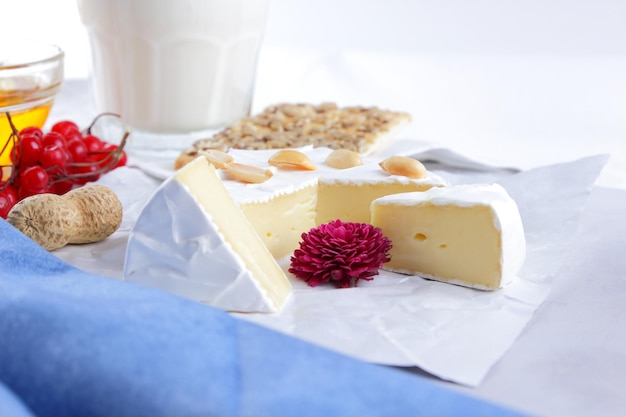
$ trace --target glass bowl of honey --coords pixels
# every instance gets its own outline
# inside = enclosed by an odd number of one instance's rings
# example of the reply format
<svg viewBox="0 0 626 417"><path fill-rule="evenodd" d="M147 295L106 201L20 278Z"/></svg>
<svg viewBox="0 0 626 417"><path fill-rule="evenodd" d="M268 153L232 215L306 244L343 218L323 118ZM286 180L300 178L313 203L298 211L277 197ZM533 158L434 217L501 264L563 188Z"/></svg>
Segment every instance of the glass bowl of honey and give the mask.
<svg viewBox="0 0 626 417"><path fill-rule="evenodd" d="M5 166L11 163L10 157L12 144L9 140L12 130L7 114L9 114L12 122L17 131L29 126L43 127L47 118L55 97L60 90L63 80L64 51L56 45L32 40L3 37L0 40L0 166Z"/></svg>

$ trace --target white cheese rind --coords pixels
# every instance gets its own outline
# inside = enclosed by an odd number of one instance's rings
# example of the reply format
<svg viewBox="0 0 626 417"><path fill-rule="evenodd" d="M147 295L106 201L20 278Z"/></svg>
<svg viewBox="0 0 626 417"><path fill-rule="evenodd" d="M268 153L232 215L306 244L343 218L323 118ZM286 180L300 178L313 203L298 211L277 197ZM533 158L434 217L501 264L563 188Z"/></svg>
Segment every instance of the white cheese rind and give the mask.
<svg viewBox="0 0 626 417"><path fill-rule="evenodd" d="M282 169L271 168L274 174L268 181L258 184L246 184L229 178L225 172L219 172L226 187L238 204L265 202L270 200L276 196L314 185L320 182L327 184L418 184L426 188L447 185L446 181L440 176L429 172L427 177L422 179L416 179L385 173L379 166L380 158L368 157L363 157L363 165L347 169L338 169L327 166L324 162L333 149L309 146L296 149L307 155L310 160L315 164L316 169L311 171L304 170ZM274 149L270 150L247 150L231 149L229 152L236 162L256 166L267 167L269 158L279 150Z"/></svg>
<svg viewBox="0 0 626 417"><path fill-rule="evenodd" d="M145 206L130 233L125 260L124 274L126 280L160 289L228 311L269 313L278 311L284 301L282 296L271 296L262 282L246 265L245 260L234 250L215 220L203 207L187 186L175 175L163 183ZM267 273L282 274L277 285L285 287L279 289L279 293L290 290L289 282L259 239L259 246L264 249L255 255L272 259L265 260L276 265L276 269ZM194 169L191 164L198 163L206 164L206 160L198 159L182 169ZM246 223L251 228L241 211L234 219ZM238 210L233 201L232 207Z"/></svg>
<svg viewBox="0 0 626 417"><path fill-rule="evenodd" d="M416 274L431 279L476 288L488 290L499 288L508 284L515 276L524 263L526 248L523 225L517 205L504 188L496 184L484 184L479 185L462 185L444 188L433 188L423 192L398 194L386 196L376 200L372 204L372 212L381 206L390 205L401 207L424 207L428 205L444 208L449 207L465 208L478 207L483 207L491 213L492 225L498 232L500 245L498 258L499 274L497 281L486 285L470 282L462 277L448 277L444 278L437 273L426 273L418 268L399 265L391 266L387 263L384 268L391 271L409 274ZM409 223L411 214L411 209L404 211L403 217L395 221ZM376 220L374 214L371 222L378 226L384 220ZM469 246L473 243L470 237L465 244ZM392 244L398 244L393 241L393 236L389 236L392 240ZM419 249L419 242L415 245ZM448 262L455 261L449 258Z"/></svg>

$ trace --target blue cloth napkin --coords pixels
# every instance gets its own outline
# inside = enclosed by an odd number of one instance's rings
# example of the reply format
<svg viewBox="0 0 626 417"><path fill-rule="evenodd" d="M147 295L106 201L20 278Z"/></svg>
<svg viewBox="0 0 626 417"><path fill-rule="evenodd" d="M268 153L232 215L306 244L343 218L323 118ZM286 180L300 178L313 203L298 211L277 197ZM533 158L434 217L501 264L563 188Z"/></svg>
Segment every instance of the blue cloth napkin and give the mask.
<svg viewBox="0 0 626 417"><path fill-rule="evenodd" d="M89 274L70 266L41 248L0 218L0 416L154 417L217 416L430 416L521 416L516 412L455 392L430 379L395 369L362 362L235 318L219 310L152 289Z"/></svg>
<svg viewBox="0 0 626 417"><path fill-rule="evenodd" d="M16 397L13 392L0 382L0 415L14 417L34 417L33 415L21 401L21 400Z"/></svg>

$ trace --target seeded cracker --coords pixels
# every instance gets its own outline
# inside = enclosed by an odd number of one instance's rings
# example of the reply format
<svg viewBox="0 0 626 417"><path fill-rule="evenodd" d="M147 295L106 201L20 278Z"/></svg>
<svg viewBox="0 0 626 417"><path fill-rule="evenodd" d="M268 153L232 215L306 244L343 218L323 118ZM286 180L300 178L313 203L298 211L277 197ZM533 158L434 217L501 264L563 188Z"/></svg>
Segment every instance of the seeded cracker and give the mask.
<svg viewBox="0 0 626 417"><path fill-rule="evenodd" d="M407 113L382 110L376 107L339 107L331 102L316 106L309 104L280 104L268 107L262 113L245 118L224 129L209 139L202 139L195 142L192 147L182 152L175 162L174 168L178 169L193 159L202 151L212 149L226 151L231 148L246 149L273 149L299 147L308 145L328 147L334 149L348 149L363 155L370 154L379 147L401 126L411 121L411 116Z"/></svg>

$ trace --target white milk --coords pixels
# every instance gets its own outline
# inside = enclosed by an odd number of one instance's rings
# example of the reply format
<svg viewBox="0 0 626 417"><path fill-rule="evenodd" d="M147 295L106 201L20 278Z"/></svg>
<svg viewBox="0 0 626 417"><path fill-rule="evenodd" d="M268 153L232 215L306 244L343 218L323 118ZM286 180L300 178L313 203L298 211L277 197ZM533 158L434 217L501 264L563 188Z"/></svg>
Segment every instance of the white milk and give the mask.
<svg viewBox="0 0 626 417"><path fill-rule="evenodd" d="M92 74L97 111L119 113L126 125L139 130L168 133L200 131L222 127L248 114L250 110L258 51L265 25L269 0L78 0L79 13L89 35L92 53Z"/></svg>

